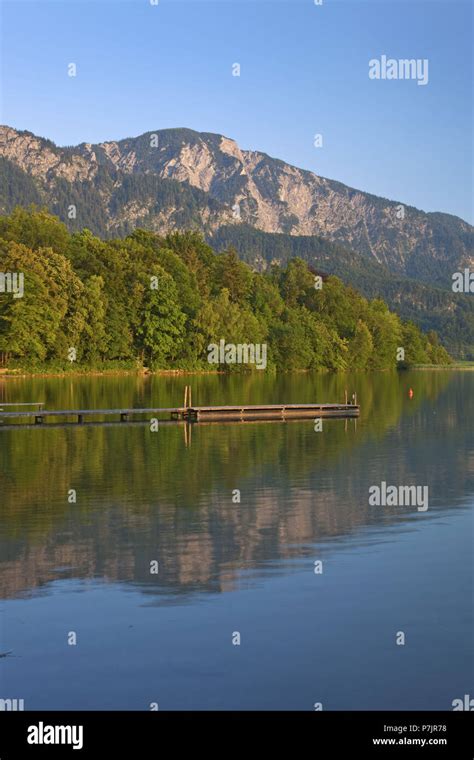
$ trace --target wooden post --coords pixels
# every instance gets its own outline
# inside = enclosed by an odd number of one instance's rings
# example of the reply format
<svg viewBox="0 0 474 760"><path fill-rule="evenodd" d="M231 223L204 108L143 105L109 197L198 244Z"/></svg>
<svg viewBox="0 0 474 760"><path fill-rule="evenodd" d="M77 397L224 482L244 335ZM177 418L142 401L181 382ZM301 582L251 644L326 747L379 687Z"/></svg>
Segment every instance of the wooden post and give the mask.
<svg viewBox="0 0 474 760"><path fill-rule="evenodd" d="M191 408L192 404L191 389L191 385L188 386L189 390L188 394L189 396L189 405Z"/></svg>
<svg viewBox="0 0 474 760"><path fill-rule="evenodd" d="M355 391L354 396L354 404L357 405L357 394Z"/></svg>
<svg viewBox="0 0 474 760"><path fill-rule="evenodd" d="M188 387L186 384L184 391L184 407L186 410L187 406L187 399L188 391Z"/></svg>
<svg viewBox="0 0 474 760"><path fill-rule="evenodd" d="M345 404L347 407L348 403L348 392L346 387L345 392Z"/></svg>

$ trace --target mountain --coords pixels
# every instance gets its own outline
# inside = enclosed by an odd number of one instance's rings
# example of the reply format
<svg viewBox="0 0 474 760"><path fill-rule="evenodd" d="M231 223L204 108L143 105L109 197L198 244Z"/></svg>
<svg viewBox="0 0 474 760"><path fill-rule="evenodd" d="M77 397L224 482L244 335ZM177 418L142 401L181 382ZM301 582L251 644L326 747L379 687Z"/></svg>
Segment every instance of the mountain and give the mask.
<svg viewBox="0 0 474 760"><path fill-rule="evenodd" d="M295 167L258 151L243 151L235 141L221 135L182 129L157 130L134 138L62 148L31 133L4 126L0 128L0 213L9 213L16 204L42 203L66 222L71 230L87 227L103 237L124 236L138 226L164 233L177 229L199 228L209 240L225 245L231 242L242 255L243 240L259 240L253 264L262 268L285 259L275 253L283 248L287 259L304 252L303 258L355 283L367 295L381 294L396 309L427 327L437 326L457 355L468 355L472 348L474 319L470 297L451 293L452 273L474 267L472 226L457 217L440 213L429 213L366 193ZM443 325L444 317L451 322L447 331Z"/></svg>

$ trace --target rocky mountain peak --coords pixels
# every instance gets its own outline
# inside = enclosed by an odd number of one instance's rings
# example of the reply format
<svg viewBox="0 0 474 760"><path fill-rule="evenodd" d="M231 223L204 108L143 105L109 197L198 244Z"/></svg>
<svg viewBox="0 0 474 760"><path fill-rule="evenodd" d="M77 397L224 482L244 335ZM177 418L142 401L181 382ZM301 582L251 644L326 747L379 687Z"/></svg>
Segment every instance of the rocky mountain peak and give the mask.
<svg viewBox="0 0 474 760"><path fill-rule="evenodd" d="M171 180L198 193L195 199L194 223L206 228L216 229L221 224L247 224L269 233L284 233L296 236L320 236L364 254L400 273L422 279L431 280L434 269L473 266L472 227L457 217L443 214L428 214L400 202L380 198L293 166L255 150L242 150L234 140L219 134L198 132L183 128L158 130L136 137L96 144L84 143L76 147L60 148L48 140L4 126L0 130L0 154L34 179L50 201L57 199L56 180L64 180L76 188L89 184L95 189L95 202L101 203L110 231L146 218L152 228L162 231L178 226L180 204L164 207L157 193L158 183ZM126 202L116 202L116 196L123 197L125 192L135 196ZM101 179L104 172L110 177L107 182ZM129 212L132 207L134 211L133 220ZM138 178L147 176L146 183ZM127 177L135 178L131 185Z"/></svg>

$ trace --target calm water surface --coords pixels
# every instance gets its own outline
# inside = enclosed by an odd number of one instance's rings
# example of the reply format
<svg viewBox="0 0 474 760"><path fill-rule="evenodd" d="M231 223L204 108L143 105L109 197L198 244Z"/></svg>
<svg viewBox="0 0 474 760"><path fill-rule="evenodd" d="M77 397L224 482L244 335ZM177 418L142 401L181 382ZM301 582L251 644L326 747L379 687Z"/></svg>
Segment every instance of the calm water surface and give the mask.
<svg viewBox="0 0 474 760"><path fill-rule="evenodd" d="M332 402L355 390L363 410L359 420L325 420L319 433L312 421L195 425L161 424L157 433L146 424L0 427L0 652L13 651L0 661L0 698L24 698L26 709L148 709L156 701L161 709L311 709L319 701L325 709L451 709L452 700L473 693L473 643L474 373L438 371L394 374L253 376L47 378L0 380L0 401L44 401L47 408L174 406L182 403L184 384L192 382L194 404ZM383 482L396 485L429 485L429 508L368 506L369 486ZM76 646L68 645L69 632L76 632ZM405 633L405 646L395 643L399 632ZM76 504L67 500L70 489L76 490ZM159 574L149 573L153 561L158 561ZM234 633L240 632L240 647L232 644ZM322 573L314 573L316 561L322 560Z"/></svg>

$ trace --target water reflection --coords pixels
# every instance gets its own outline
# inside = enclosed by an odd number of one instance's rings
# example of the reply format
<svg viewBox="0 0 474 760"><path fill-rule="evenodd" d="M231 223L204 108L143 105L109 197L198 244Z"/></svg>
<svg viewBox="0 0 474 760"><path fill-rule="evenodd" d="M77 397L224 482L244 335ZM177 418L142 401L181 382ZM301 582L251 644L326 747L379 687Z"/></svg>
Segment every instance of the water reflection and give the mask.
<svg viewBox="0 0 474 760"><path fill-rule="evenodd" d="M242 402L257 403L332 401L343 398L345 387L356 390L362 406L361 420L325 420L322 432L315 432L313 421L198 425L185 435L182 425L161 426L156 434L145 425L1 429L0 434L2 493L0 532L0 591L3 598L44 593L56 579L104 579L128 584L142 592L184 602L198 592L224 592L237 587L244 572L255 579L272 564L286 573L292 562L307 556L317 559L319 545L355 540L361 528L378 527L380 534L376 541L385 541L390 526L416 530L441 509L456 509L468 504L473 491L474 451L470 421L473 409L472 374L438 372L384 375L243 377L193 377L193 398L201 404ZM171 405L178 403L185 381L181 378L135 377L17 379L2 386L2 401L44 400L48 408ZM383 480L399 484L429 484L431 508L426 516L406 508L368 507L368 487ZM159 560L159 575L150 574L151 561ZM70 503L70 488L76 491L76 502ZM414 388L414 399L408 400L408 387ZM240 490L240 502L235 502L235 489Z"/></svg>

